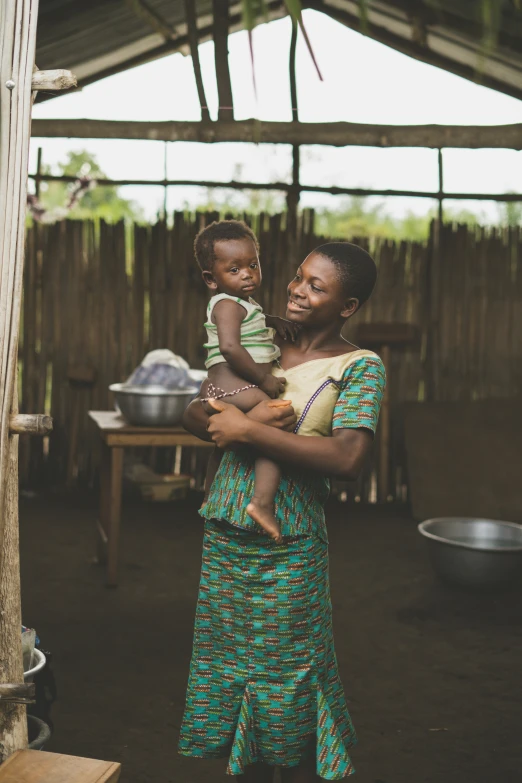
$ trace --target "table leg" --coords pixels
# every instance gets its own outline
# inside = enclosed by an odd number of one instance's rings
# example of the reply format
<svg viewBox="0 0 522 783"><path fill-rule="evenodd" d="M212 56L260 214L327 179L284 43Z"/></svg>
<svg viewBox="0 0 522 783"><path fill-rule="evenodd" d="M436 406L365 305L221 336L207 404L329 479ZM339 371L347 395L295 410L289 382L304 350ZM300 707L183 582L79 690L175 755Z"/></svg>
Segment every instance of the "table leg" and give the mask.
<svg viewBox="0 0 522 783"><path fill-rule="evenodd" d="M110 450L110 466L108 499L107 506L108 511L107 524L107 537L108 541L107 546L107 587L117 587L118 559L122 485L123 457L124 451L122 447L112 447Z"/></svg>
<svg viewBox="0 0 522 783"><path fill-rule="evenodd" d="M101 565L105 565L107 561L108 526L109 514L110 481L111 463L111 449L102 441L101 448L100 472L99 476L100 490L100 504L99 517L97 521L97 563Z"/></svg>

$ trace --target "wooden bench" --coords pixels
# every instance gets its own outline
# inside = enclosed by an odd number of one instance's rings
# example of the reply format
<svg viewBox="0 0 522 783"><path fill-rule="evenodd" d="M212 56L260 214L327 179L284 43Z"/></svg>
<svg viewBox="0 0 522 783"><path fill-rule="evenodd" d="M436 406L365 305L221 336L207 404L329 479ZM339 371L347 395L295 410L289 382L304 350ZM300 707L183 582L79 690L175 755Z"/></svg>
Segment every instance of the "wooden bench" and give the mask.
<svg viewBox="0 0 522 783"><path fill-rule="evenodd" d="M0 783L116 783L120 777L121 765L118 763L34 750L23 750L15 753L6 760L0 767Z"/></svg>

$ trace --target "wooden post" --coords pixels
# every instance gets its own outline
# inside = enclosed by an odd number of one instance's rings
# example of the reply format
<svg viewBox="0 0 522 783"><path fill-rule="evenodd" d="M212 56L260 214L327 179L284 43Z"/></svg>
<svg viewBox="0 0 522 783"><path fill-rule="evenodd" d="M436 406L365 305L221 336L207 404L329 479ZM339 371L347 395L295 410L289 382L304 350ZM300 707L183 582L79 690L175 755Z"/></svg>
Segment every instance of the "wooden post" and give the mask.
<svg viewBox="0 0 522 783"><path fill-rule="evenodd" d="M230 72L228 58L229 7L229 0L213 0L212 6L213 10L213 29L216 77L218 92L218 120L233 120L233 99Z"/></svg>
<svg viewBox="0 0 522 783"><path fill-rule="evenodd" d="M18 497L18 435L9 438L7 472L2 481L4 485L2 514L3 520L3 534L1 544L2 565L0 575L0 601L2 609L0 613L0 682L10 684L23 684L23 663L21 635L20 569L19 558ZM26 710L23 704L0 701L0 759L3 761L15 751L27 747L27 733Z"/></svg>
<svg viewBox="0 0 522 783"><path fill-rule="evenodd" d="M202 122L206 123L210 120L210 116L203 83L198 47L199 41L195 5L194 0L185 0L185 13L187 25L187 35L189 42L193 65L195 79L201 111L201 116Z"/></svg>
<svg viewBox="0 0 522 783"><path fill-rule="evenodd" d="M17 413L16 372L23 263L28 161L32 97L32 85L38 5L38 0L13 0L4 5L0 21L0 198L2 206L0 214L0 608L0 682L14 684L23 682L18 530L18 436L10 433L10 416ZM27 729L24 705L0 704L0 761L27 745Z"/></svg>
<svg viewBox="0 0 522 783"><path fill-rule="evenodd" d="M0 203L3 207L0 211L0 609L0 683L16 686L23 683L23 663L22 658L18 522L18 430L29 425L40 429L46 424L40 420L25 422L18 417L17 380L17 359L26 215L28 159L33 91L43 86L71 84L62 71L59 75L37 72L33 76L38 0L11 0L3 5L0 20ZM25 706L0 702L0 762L27 744Z"/></svg>

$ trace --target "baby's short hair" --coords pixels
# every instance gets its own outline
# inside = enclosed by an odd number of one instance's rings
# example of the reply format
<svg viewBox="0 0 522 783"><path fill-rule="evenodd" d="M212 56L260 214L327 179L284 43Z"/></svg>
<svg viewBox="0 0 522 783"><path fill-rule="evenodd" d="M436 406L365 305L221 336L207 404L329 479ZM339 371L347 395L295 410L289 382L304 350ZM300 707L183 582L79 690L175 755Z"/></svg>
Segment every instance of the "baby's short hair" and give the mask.
<svg viewBox="0 0 522 783"><path fill-rule="evenodd" d="M359 300L359 308L367 301L371 295L377 279L377 269L374 261L370 254L362 248L354 244L346 242L331 242L318 247L314 251L329 259L337 269L338 275L346 294Z"/></svg>
<svg viewBox="0 0 522 783"><path fill-rule="evenodd" d="M247 238L252 240L257 252L259 252L259 243L252 229L242 221L234 220L222 220L213 222L200 231L195 238L194 247L195 257L199 266L202 271L211 271L215 260L214 247L215 243L219 241L236 240Z"/></svg>

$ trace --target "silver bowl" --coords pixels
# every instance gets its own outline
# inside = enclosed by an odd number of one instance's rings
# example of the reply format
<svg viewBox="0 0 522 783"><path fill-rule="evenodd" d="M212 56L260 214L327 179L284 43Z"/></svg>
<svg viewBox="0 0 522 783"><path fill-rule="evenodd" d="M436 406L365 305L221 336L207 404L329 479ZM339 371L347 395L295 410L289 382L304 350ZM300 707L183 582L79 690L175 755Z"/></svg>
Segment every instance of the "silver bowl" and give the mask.
<svg viewBox="0 0 522 783"><path fill-rule="evenodd" d="M168 390L160 386L128 386L123 383L112 384L109 388L115 395L117 407L125 419L131 424L155 427L180 425L184 410L199 391L196 387L177 390Z"/></svg>
<svg viewBox="0 0 522 783"><path fill-rule="evenodd" d="M504 521L474 518L448 517L450 518L436 518L422 522L417 528L427 542L430 558L435 571L443 580L455 584L470 587L489 587L506 585L518 575L522 575L522 525Z"/></svg>

